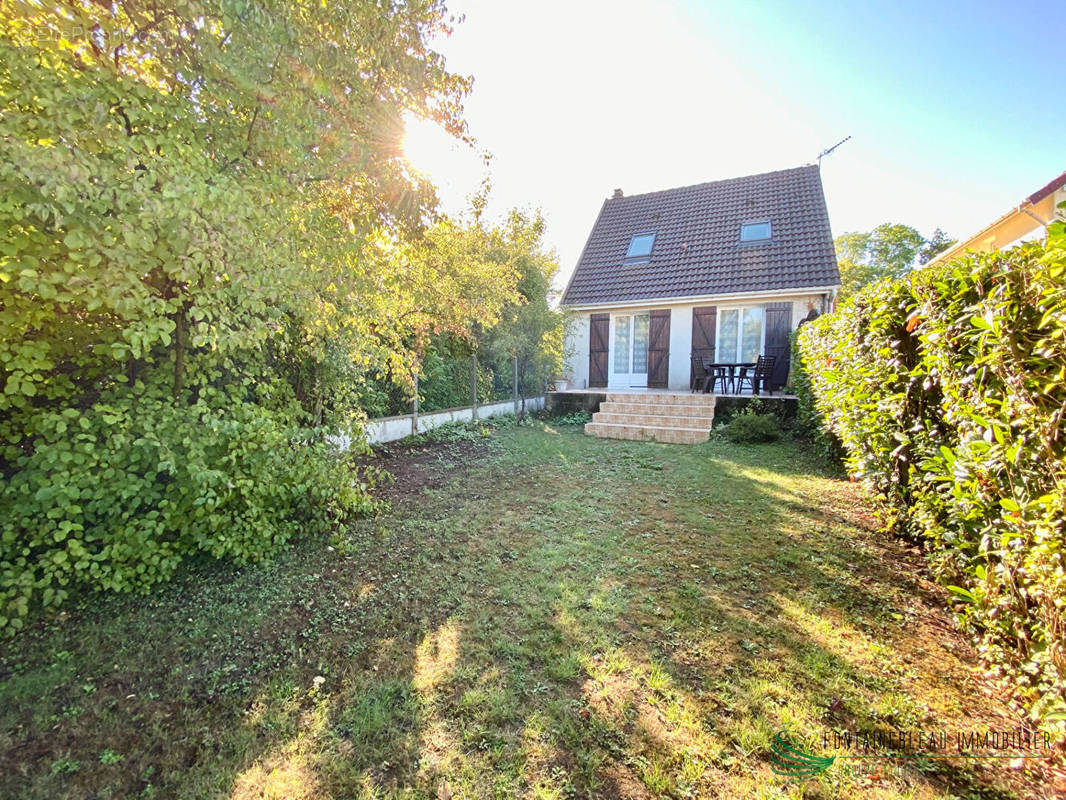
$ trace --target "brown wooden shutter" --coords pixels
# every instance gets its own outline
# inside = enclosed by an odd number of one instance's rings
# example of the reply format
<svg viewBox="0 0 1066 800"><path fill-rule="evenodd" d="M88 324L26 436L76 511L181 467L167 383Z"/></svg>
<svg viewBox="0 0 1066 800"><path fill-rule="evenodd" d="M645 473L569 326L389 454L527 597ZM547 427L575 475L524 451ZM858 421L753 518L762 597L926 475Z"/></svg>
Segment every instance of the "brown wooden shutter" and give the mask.
<svg viewBox="0 0 1066 800"><path fill-rule="evenodd" d="M669 352L671 311L667 309L651 310L649 317L648 362L648 388L667 388L669 378Z"/></svg>
<svg viewBox="0 0 1066 800"><path fill-rule="evenodd" d="M589 387L606 387L608 380L609 331L610 315L606 313L596 313L590 315L590 341L589 364Z"/></svg>
<svg viewBox="0 0 1066 800"><path fill-rule="evenodd" d="M693 309L692 337L692 348L691 355L698 358L714 360L716 347L716 320L717 310L715 306L709 307L699 307ZM690 380L695 376L690 374Z"/></svg>
<svg viewBox="0 0 1066 800"><path fill-rule="evenodd" d="M774 389L782 387L786 384L788 378L790 366L790 335L792 328L792 303L788 302L768 303L765 307L766 330L765 335L765 355L776 357L771 384Z"/></svg>

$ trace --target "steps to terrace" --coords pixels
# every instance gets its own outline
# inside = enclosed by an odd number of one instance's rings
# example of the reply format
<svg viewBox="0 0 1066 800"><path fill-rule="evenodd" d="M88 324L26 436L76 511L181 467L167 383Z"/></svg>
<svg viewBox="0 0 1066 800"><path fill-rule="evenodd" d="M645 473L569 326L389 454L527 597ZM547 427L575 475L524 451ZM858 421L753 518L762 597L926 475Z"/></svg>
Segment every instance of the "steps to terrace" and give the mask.
<svg viewBox="0 0 1066 800"><path fill-rule="evenodd" d="M649 391L645 392L609 392L590 422L585 425L585 433L597 437L684 444L703 442L708 440L714 417L715 396L710 394L677 393Z"/></svg>

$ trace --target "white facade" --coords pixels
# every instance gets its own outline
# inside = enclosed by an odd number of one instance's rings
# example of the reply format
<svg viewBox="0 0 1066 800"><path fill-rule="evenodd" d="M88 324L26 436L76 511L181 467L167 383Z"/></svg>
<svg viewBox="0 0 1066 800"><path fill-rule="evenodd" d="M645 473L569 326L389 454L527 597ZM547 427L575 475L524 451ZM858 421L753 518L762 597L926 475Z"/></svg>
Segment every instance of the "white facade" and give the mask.
<svg viewBox="0 0 1066 800"><path fill-rule="evenodd" d="M738 294L701 298L684 298L570 308L571 324L567 341L568 364L565 377L571 379L573 388L589 388L590 318L591 313L609 313L608 388L627 388L646 385L646 375L620 369L626 362L625 354L618 356L619 320L645 314L657 309L670 309L670 319L668 389L688 390L691 372L693 309L715 306L720 320L722 312L729 309L759 309L770 303L792 302L791 329L795 328L813 308L820 314L830 310L836 287L820 287L815 289L755 294ZM762 355L765 339L765 318L757 350ZM719 324L717 334L720 340L723 326Z"/></svg>

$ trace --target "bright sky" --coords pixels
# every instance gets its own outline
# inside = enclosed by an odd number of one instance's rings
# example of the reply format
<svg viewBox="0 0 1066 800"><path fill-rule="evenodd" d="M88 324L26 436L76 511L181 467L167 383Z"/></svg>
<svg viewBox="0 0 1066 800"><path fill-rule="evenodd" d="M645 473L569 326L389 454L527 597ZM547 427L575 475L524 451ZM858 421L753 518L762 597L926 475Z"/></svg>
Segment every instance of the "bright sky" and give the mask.
<svg viewBox="0 0 1066 800"><path fill-rule="evenodd" d="M853 138L823 162L823 178L834 235L894 221L912 225L928 236L937 225L957 238L977 231L1066 168L1066 103L1061 85L1066 18L1049 4L885 0L832 3L683 0L537 0L452 0L449 10L466 16L453 36L438 43L452 71L475 76L466 116L480 149L492 153L493 214L513 206L542 209L548 221L547 239L561 257L563 283L573 269L603 200L617 187L631 194L813 163L818 153L850 134ZM410 160L438 183L445 210L458 213L487 172L476 153L455 144L434 127L412 124L406 147Z"/></svg>

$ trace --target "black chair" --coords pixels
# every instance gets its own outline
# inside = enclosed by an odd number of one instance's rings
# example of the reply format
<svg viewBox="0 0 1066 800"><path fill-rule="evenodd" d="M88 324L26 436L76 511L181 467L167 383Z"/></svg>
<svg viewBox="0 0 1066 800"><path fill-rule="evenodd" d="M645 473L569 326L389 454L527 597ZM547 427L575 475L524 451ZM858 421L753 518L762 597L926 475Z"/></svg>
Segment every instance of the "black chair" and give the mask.
<svg viewBox="0 0 1066 800"><path fill-rule="evenodd" d="M772 395L772 379L776 356L759 356L753 371L749 373L747 368L742 368L736 380L736 390L739 394L746 382L754 395L758 395L762 388Z"/></svg>
<svg viewBox="0 0 1066 800"><path fill-rule="evenodd" d="M703 359L698 356L693 355L691 358L692 366L692 376L690 382L690 391L694 392L704 387L708 374Z"/></svg>
<svg viewBox="0 0 1066 800"><path fill-rule="evenodd" d="M703 360L703 367L705 374L703 389L703 393L710 393L714 391L716 383L720 381L723 390L728 391L729 389L730 378L728 368L720 365L716 365L709 359Z"/></svg>

